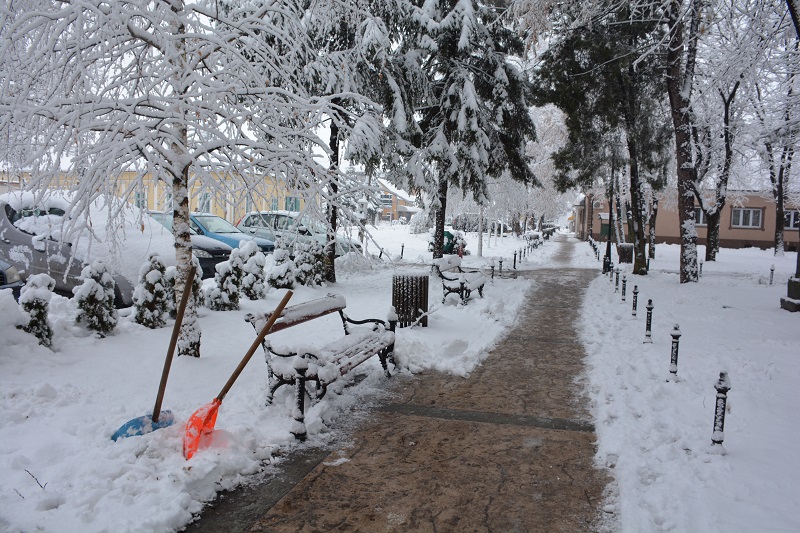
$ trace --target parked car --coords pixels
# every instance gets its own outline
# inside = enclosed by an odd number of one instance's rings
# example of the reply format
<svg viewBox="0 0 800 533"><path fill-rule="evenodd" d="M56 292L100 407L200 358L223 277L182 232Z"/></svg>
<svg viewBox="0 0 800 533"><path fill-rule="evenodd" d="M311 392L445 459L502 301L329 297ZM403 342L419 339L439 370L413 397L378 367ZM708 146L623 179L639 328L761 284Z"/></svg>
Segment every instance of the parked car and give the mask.
<svg viewBox="0 0 800 533"><path fill-rule="evenodd" d="M202 271L202 279L214 278L216 265L229 259L231 252L233 248L224 242L202 235L197 234L195 230L190 228L192 249L200 264ZM149 214L154 220L161 224L171 232L172 230L172 215L164 212L150 211Z"/></svg>
<svg viewBox="0 0 800 533"><path fill-rule="evenodd" d="M2 257L0 257L0 290L5 289L11 289L15 299L19 299L22 286L24 285L17 269Z"/></svg>
<svg viewBox="0 0 800 533"><path fill-rule="evenodd" d="M235 226L226 220L218 216L208 213L190 213L190 226L196 233L215 239L237 249L241 241L246 240L254 240L263 253L272 253L274 250L274 241L245 233Z"/></svg>
<svg viewBox="0 0 800 533"><path fill-rule="evenodd" d="M307 242L311 240L315 240L324 246L327 242L327 231L325 225L317 221L302 217L299 212L291 211L263 211L246 214L238 225L241 230L251 235L274 239L281 238L290 245L296 242ZM336 257L341 256L349 252L363 253L361 244L357 241L343 236L336 236Z"/></svg>
<svg viewBox="0 0 800 533"><path fill-rule="evenodd" d="M0 201L0 254L12 265L16 268L23 282L31 275L45 273L51 276L55 282L54 292L72 298L72 289L83 284L80 275L85 263L74 255L71 243L57 240L51 237L30 233L19 228L19 222L28 217L35 217L47 215L65 216L64 210L57 207L51 207L47 209L24 209L19 211L4 201ZM124 276L113 274L115 285L115 307L120 308L132 306L133 285Z"/></svg>

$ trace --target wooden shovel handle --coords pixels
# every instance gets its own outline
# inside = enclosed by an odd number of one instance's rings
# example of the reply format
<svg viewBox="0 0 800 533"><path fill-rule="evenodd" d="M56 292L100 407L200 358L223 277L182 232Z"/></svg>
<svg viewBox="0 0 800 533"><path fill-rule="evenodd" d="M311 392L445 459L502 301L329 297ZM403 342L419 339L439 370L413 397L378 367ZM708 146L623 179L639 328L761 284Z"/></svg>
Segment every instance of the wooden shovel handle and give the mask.
<svg viewBox="0 0 800 533"><path fill-rule="evenodd" d="M177 311L175 322L162 373L161 380L152 416L153 422L157 422L160 415L160 411L168 377L181 326L188 301L189 296L192 291L192 285L196 271L195 266L191 265L187 276L182 295Z"/></svg>
<svg viewBox="0 0 800 533"><path fill-rule="evenodd" d="M269 319L250 347L248 351L234 372L229 379L216 399L221 402L252 356L261 344L275 322L280 316L285 306L293 295L293 291L287 291L286 295L271 314Z"/></svg>

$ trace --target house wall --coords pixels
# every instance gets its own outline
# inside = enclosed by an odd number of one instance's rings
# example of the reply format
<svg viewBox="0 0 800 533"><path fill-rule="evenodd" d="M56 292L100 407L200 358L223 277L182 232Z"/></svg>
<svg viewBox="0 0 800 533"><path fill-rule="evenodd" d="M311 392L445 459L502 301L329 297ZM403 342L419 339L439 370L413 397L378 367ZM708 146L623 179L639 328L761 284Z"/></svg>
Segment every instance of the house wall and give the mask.
<svg viewBox="0 0 800 533"><path fill-rule="evenodd" d="M720 224L720 246L724 248L734 248L755 247L763 249L768 249L774 247L774 237L776 218L775 203L756 194L746 196L743 205L735 206L728 204L723 208ZM667 209L661 206L658 213L656 224L656 243L680 244L680 239L678 213L676 209ZM761 212L759 226L743 228L734 226L733 221L733 211L737 208L744 208L757 210ZM608 213L608 205L604 199L594 198L595 210L592 237L599 240L601 230L597 213ZM784 240L786 250L796 250L798 245L798 229L784 229ZM703 245L707 244L707 227L704 223L696 225L698 236L698 244ZM787 205L785 210L798 210L797 206ZM583 210L585 216L587 210L585 206ZM627 231L627 224L624 224L624 230Z"/></svg>
<svg viewBox="0 0 800 533"><path fill-rule="evenodd" d="M412 203L401 198L381 185L381 195L391 195L392 205L385 205L381 211L380 219L386 221L391 221L398 220L399 216L404 216L408 217L408 213L405 212L401 213L398 209L399 206L413 206Z"/></svg>

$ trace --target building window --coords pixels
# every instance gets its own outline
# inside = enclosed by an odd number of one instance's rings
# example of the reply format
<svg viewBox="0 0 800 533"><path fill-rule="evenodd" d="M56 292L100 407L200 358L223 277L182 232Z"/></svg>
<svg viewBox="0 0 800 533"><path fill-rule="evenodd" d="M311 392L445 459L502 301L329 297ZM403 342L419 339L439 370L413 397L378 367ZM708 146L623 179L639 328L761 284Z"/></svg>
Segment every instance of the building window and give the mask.
<svg viewBox="0 0 800 533"><path fill-rule="evenodd" d="M166 212L170 212L174 210L173 203L173 195L172 191L165 191L162 200L162 211Z"/></svg>
<svg viewBox="0 0 800 533"><path fill-rule="evenodd" d="M277 198L272 198L270 201L270 209L274 211L279 210L279 199Z"/></svg>
<svg viewBox="0 0 800 533"><path fill-rule="evenodd" d="M702 209L698 207L694 208L695 217L695 221L696 225L703 226L707 226L707 221L706 216Z"/></svg>
<svg viewBox="0 0 800 533"><path fill-rule="evenodd" d="M253 209L253 202L252 197L250 194L246 194L245 201L245 213L249 213L254 210Z"/></svg>
<svg viewBox="0 0 800 533"><path fill-rule="evenodd" d="M731 226L739 228L761 228L762 213L761 209L749 208L733 208L732 213Z"/></svg>
<svg viewBox="0 0 800 533"><path fill-rule="evenodd" d="M786 222L783 226L784 229L800 229L800 211L794 210L789 211L783 211L783 217Z"/></svg>
<svg viewBox="0 0 800 533"><path fill-rule="evenodd" d="M211 196L210 192L205 191L201 193L198 205L199 212L210 213L211 211Z"/></svg>
<svg viewBox="0 0 800 533"><path fill-rule="evenodd" d="M381 202L382 206L387 207L392 207L393 203L393 195L390 193L382 193L381 196Z"/></svg>
<svg viewBox="0 0 800 533"><path fill-rule="evenodd" d="M147 197L145 191L137 191L134 195L134 203L135 207L143 209L147 209Z"/></svg>
<svg viewBox="0 0 800 533"><path fill-rule="evenodd" d="M285 209L288 211L299 211L300 205L299 198L293 197L286 197L285 202Z"/></svg>

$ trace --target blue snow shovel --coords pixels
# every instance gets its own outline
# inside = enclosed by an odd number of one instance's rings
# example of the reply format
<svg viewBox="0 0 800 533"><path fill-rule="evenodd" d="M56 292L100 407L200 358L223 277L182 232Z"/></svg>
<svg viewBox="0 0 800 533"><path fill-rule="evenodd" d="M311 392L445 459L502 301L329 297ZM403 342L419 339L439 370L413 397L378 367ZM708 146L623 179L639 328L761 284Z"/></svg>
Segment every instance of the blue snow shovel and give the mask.
<svg viewBox="0 0 800 533"><path fill-rule="evenodd" d="M112 440L116 441L120 438L143 435L162 428L170 426L174 423L174 414L169 410L161 411L161 406L171 364L176 346L179 333L189 296L192 291L192 280L194 280L196 270L193 264L189 271L177 312L172 334L163 370L156 401L152 415L146 415L131 420L122 425L112 436Z"/></svg>

